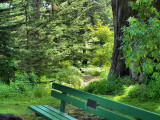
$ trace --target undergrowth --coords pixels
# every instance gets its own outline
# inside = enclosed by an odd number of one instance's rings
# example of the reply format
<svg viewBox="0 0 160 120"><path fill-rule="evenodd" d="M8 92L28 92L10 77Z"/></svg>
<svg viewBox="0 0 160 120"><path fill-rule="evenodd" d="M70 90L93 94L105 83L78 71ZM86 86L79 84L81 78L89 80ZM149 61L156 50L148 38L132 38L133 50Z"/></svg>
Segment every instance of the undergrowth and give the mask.
<svg viewBox="0 0 160 120"><path fill-rule="evenodd" d="M95 94L108 95L123 95L132 99L134 98L139 100L142 101L152 101L159 102L160 100L160 80L156 81L151 80L148 85L144 83L142 84L137 84L136 81L135 81L128 76L122 77L118 77L114 75L111 75L106 78L102 78L102 79L90 82L87 86L83 87L82 90Z"/></svg>
<svg viewBox="0 0 160 120"><path fill-rule="evenodd" d="M34 86L31 85L21 81L14 81L16 82L11 82L10 85L7 85L3 83L0 83L0 98L9 98L18 97L22 96L20 97L27 96L32 98L37 97L35 98L40 98L44 96L46 96L50 94L51 86L51 84L46 84L48 85L43 84L39 85L38 84Z"/></svg>
<svg viewBox="0 0 160 120"><path fill-rule="evenodd" d="M82 85L83 81L83 77L81 72L78 68L71 66L66 66L68 67L64 67L58 70L58 71L55 75L55 80L56 78L57 82L63 84L61 83L69 84L76 88L80 87Z"/></svg>
<svg viewBox="0 0 160 120"><path fill-rule="evenodd" d="M103 94L112 95L121 93L122 90L123 92L123 82L119 76L118 78L114 75L109 76L108 78L104 78L96 81L90 82L89 85L84 87L83 90L91 93L98 94Z"/></svg>

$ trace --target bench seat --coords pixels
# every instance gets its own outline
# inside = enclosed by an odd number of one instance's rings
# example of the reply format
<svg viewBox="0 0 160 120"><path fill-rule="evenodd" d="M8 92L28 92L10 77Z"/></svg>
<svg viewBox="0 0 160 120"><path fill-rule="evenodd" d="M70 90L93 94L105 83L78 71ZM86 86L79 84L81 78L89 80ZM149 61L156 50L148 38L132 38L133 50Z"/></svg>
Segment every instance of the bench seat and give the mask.
<svg viewBox="0 0 160 120"><path fill-rule="evenodd" d="M33 106L35 105L31 105L27 107L36 113L36 115L41 116L47 119L48 120L78 120L74 118L56 109L47 105L37 105Z"/></svg>

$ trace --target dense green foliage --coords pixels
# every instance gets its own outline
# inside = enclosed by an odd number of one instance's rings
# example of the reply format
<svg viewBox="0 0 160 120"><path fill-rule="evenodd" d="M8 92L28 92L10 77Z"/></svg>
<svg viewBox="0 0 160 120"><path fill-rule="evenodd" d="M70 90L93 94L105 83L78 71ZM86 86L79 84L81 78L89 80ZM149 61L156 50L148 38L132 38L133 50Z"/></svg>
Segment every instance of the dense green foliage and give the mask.
<svg viewBox="0 0 160 120"><path fill-rule="evenodd" d="M122 94L131 98L138 98L143 101L148 100L159 100L160 84L160 28L160 17L159 12L153 5L154 0L138 0L129 4L133 10L137 11L138 15L129 18L128 21L129 25L123 28L122 27L123 32L121 48L124 54L124 59L127 66L137 72L138 75L142 75L142 81L137 81L128 77L119 78L113 75L107 77L112 58L112 51L114 42L113 37L112 13L110 1L102 0L44 0L40 2L36 0L12 0L12 2L5 0L7 1L0 2L0 55L0 85L1 83L0 94L0 98L8 98L15 97L20 94L21 95L40 97L47 95L50 88L44 85L39 85L36 83L45 83L56 82L78 88L83 84L83 74L98 76L103 78L99 80L90 82L88 86L84 87L84 90L90 92L97 94L107 94L111 95Z"/></svg>
<svg viewBox="0 0 160 120"><path fill-rule="evenodd" d="M107 26L109 25L102 25L102 23L98 22L96 26L92 27L90 27L90 28L92 32L92 36L96 38L92 38L95 39L97 39L97 44L98 42L101 46L96 50L95 50L94 54L94 58L92 60L92 64L96 66L102 67L103 66L110 66L112 54L113 46L113 42L114 44L113 39L114 41L113 36L113 31L111 31L109 27Z"/></svg>
<svg viewBox="0 0 160 120"><path fill-rule="evenodd" d="M76 87L80 87L82 85L83 81L82 72L81 74L80 70L75 67L71 66L67 67L65 67L60 69L59 72L58 72L54 75L57 77L55 77L59 82L59 83L63 84L61 83L66 83L70 85L71 86Z"/></svg>
<svg viewBox="0 0 160 120"><path fill-rule="evenodd" d="M134 72L143 76L141 81L131 79L130 76L118 77L114 75L108 76L109 69L112 58L112 51L114 42L113 37L113 22L111 4L111 0L29 0L4 0L0 2L0 104L0 113L11 113L16 114L27 120L33 119L31 113L27 108L28 105L35 104L48 104L55 107L58 101L50 97L51 86L51 82L55 82L74 87L84 89L82 90L96 94L102 94L117 101L124 102L156 112L160 113L160 107L159 105L160 97L160 18L159 11L153 6L154 0L138 0L129 4L138 14L128 19L128 26L122 28L123 32L121 48L124 54L124 58L119 58L125 60L126 65L130 68L134 68ZM83 75L99 78L98 80L86 81L83 83L84 80ZM71 107L68 108L70 111Z"/></svg>
<svg viewBox="0 0 160 120"><path fill-rule="evenodd" d="M138 73L143 74L143 79L154 80L160 80L160 33L160 28L159 30L160 24L160 20L159 22L160 17L159 13L155 7L153 5L153 0L139 0L139 2L133 3L130 4L132 8L133 9L138 11L138 18L132 17L128 19L129 25L129 27L124 27L123 30L124 35L123 36L123 43L122 48L124 52L124 55L125 61L128 67L133 68L131 67L136 66L134 70ZM145 81L148 82L150 81Z"/></svg>
<svg viewBox="0 0 160 120"><path fill-rule="evenodd" d="M5 83L9 84L11 79L14 78L15 78L15 73L17 70L17 66L18 66L16 62L14 60L7 58L9 59L5 59L0 61L0 65L1 69L0 70L0 80Z"/></svg>
<svg viewBox="0 0 160 120"><path fill-rule="evenodd" d="M139 84L132 85L128 87L124 87L126 88L124 93L131 98L137 98L142 101L157 101L157 103L160 99L160 93L159 95L160 90L160 86L159 84L160 82L158 81L154 82L152 82L148 85L143 84L139 85Z"/></svg>
<svg viewBox="0 0 160 120"><path fill-rule="evenodd" d="M1 81L8 84L12 81L20 81L29 82L33 84L37 82L44 82L41 78L46 77L46 81L53 80L59 82L65 82L69 84L74 84L74 86L80 86L82 82L82 75L73 66L80 68L82 65L91 64L95 64L101 66L108 64L110 60L111 56L111 49L105 50L110 43L114 44L113 43L112 33L106 24L112 27L112 14L111 10L110 1L104 1L72 0L68 1L68 0L59 1L51 0L46 0L39 2L33 0L29 1L13 0L12 2L6 1L0 2L0 11L1 15L0 24L0 38L1 36L0 45L0 77ZM95 31L90 30L87 26L98 26ZM34 79L29 79L31 73L35 75L31 77ZM104 23L99 26L98 20ZM102 41L105 42L105 46L101 44ZM103 58L103 62L99 63L97 62L102 60ZM70 76L67 76L67 72L69 72ZM101 58L104 54L107 54L102 58ZM105 34L106 31L109 34ZM101 43L97 43L98 40ZM109 60L104 60L107 58ZM108 35L107 37L104 35Z"/></svg>
<svg viewBox="0 0 160 120"><path fill-rule="evenodd" d="M0 98L9 98L24 97L24 96L26 97L35 98L39 98L50 95L51 84L50 86L50 84L46 85L42 84L43 85L38 85L32 86L32 85L28 83L28 84L22 81L14 81L16 82L12 82L11 81L10 86L2 83L0 83L0 91L1 95L0 93Z"/></svg>
<svg viewBox="0 0 160 120"><path fill-rule="evenodd" d="M86 91L98 94L122 94L131 98L137 98L142 101L146 101L150 100L155 101L159 101L160 96L159 91L160 93L160 68L159 70L160 62L160 33L160 21L160 17L159 13L155 7L153 5L153 1L155 0L140 0L135 2L131 2L130 5L132 9L138 11L138 15L134 17L130 17L128 20L129 26L123 28L123 35L121 38L123 42L121 48L122 50L123 48L125 62L128 67L139 75L144 76L140 80L136 80L128 78L127 79L123 78L120 78L113 75L110 76L106 79L104 79L97 81L92 82L87 86L83 89Z"/></svg>
<svg viewBox="0 0 160 120"><path fill-rule="evenodd" d="M160 17L159 12L153 5L154 0L140 0L136 2L131 2L130 5L131 6L133 10L137 10L139 12L138 13L137 17L132 17L128 19L129 25L128 27L123 27L123 32L124 34L122 38L123 42L122 48L124 52L124 56L125 60L127 66L131 68L133 67L134 68L134 72L136 72L139 74L143 75L143 84L141 85L134 85L130 87L129 86L129 90L128 95L133 98L138 98L142 100L159 100L160 76L160 28Z"/></svg>
<svg viewBox="0 0 160 120"><path fill-rule="evenodd" d="M97 82L97 80L89 83L90 84L82 89L85 91L90 92L96 94L101 94L105 95L105 94L109 95L113 95L121 93L123 91L123 87L124 81L120 78L118 78L114 75L109 76L106 80L106 78L98 80Z"/></svg>
<svg viewBox="0 0 160 120"><path fill-rule="evenodd" d="M134 81L128 76L121 77L117 77L117 76L113 74L109 76L108 75L109 70L107 73L108 74L106 74L107 69L104 70L106 71L102 71L101 74L102 78L92 81L86 86L82 88L82 90L92 93L96 94L109 95L121 95L126 94L126 92L130 86L134 85L135 83L135 81ZM106 76L107 76L107 77L106 79Z"/></svg>

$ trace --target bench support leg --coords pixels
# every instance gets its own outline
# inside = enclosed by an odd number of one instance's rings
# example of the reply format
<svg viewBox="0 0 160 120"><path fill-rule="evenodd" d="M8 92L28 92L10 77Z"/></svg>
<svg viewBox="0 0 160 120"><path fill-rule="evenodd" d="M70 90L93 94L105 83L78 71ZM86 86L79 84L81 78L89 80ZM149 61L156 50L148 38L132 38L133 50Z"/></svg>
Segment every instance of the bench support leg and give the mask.
<svg viewBox="0 0 160 120"><path fill-rule="evenodd" d="M35 113L36 118L37 117L41 117L39 114Z"/></svg>
<svg viewBox="0 0 160 120"><path fill-rule="evenodd" d="M63 112L65 112L65 104L67 104L63 101L61 101L60 111Z"/></svg>
<svg viewBox="0 0 160 120"><path fill-rule="evenodd" d="M61 112L65 112L65 106L66 102L62 100L61 99L61 103L60 110ZM67 94L65 93L63 92L63 94Z"/></svg>

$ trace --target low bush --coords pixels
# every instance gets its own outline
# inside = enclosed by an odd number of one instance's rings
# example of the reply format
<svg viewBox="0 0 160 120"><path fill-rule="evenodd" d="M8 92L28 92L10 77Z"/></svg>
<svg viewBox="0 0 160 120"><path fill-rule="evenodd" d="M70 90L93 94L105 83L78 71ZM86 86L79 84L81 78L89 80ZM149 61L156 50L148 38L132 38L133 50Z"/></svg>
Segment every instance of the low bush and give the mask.
<svg viewBox="0 0 160 120"><path fill-rule="evenodd" d="M121 80L120 78L115 76L116 75L112 75L107 78L102 79L98 81L94 81L89 83L89 85L84 87L83 90L91 93L98 94L104 94L111 95L118 94L122 93L123 89L123 85Z"/></svg>
<svg viewBox="0 0 160 120"><path fill-rule="evenodd" d="M87 75L99 76L102 74L100 73L104 70L102 68L90 66L91 67L81 69L85 72L83 73Z"/></svg>
<svg viewBox="0 0 160 120"><path fill-rule="evenodd" d="M12 82L11 80L10 85L2 83L0 83L0 98L5 98L18 97L22 97L24 96L40 98L45 96L49 96L50 94L51 88L51 84L47 85L49 84L45 85L37 85L33 86L22 81L18 81Z"/></svg>
<svg viewBox="0 0 160 120"><path fill-rule="evenodd" d="M22 94L26 93L31 90L31 86L32 87L29 83L22 82L24 81L18 81L18 80L14 82L11 81L10 84L10 88L11 88L15 91L12 91L13 93Z"/></svg>
<svg viewBox="0 0 160 120"><path fill-rule="evenodd" d="M111 67L106 67L108 66L104 67L103 68L101 72L100 75L101 78L107 78L110 68Z"/></svg>
<svg viewBox="0 0 160 120"><path fill-rule="evenodd" d="M12 92L10 92L10 88L9 85L8 85L1 83L0 84L1 88L0 86L0 98L7 98L12 96Z"/></svg>
<svg viewBox="0 0 160 120"><path fill-rule="evenodd" d="M21 81L17 81L13 82L11 80L10 84L11 85L9 85L2 83L0 85L1 86L0 89L0 98L4 98L15 97L23 95L27 96L30 95L31 87L30 85L25 83Z"/></svg>
<svg viewBox="0 0 160 120"><path fill-rule="evenodd" d="M143 85L135 84L137 85L132 85L128 87L125 88L125 95L129 96L131 98L141 98L143 96L144 92L145 90L146 92L147 87L146 89L146 85L142 84Z"/></svg>
<svg viewBox="0 0 160 120"><path fill-rule="evenodd" d="M1 60L0 63L0 78L3 83L9 84L10 83L10 79L16 78L15 77L15 73L17 70L17 66L18 66L16 62L14 62L16 61L11 58L6 58L8 59Z"/></svg>
<svg viewBox="0 0 160 120"><path fill-rule="evenodd" d="M139 98L142 97L143 99L142 100L148 101L152 100L153 101L160 101L160 80L156 81L151 81L146 87L146 89L141 96L138 96Z"/></svg>
<svg viewBox="0 0 160 120"><path fill-rule="evenodd" d="M21 74L16 74L15 78L10 80L15 81L22 81L26 83L30 83L31 85L35 85L37 81L37 77L34 73L30 73L26 74L28 73L25 73Z"/></svg>
<svg viewBox="0 0 160 120"><path fill-rule="evenodd" d="M56 78L57 82L62 83L72 84L74 88L75 87L80 87L82 85L83 79L82 72L81 74L80 70L75 67L71 66L69 66L67 67L61 68L58 72L57 74L56 72Z"/></svg>
<svg viewBox="0 0 160 120"><path fill-rule="evenodd" d="M143 97L146 98L147 100L151 100L158 101L160 100L160 80L156 81L151 81L147 86L147 88L145 92L144 90Z"/></svg>
<svg viewBox="0 0 160 120"><path fill-rule="evenodd" d="M141 85L137 84L136 85L132 85L128 87L125 86L125 95L129 96L131 98L137 98L142 101L151 101L149 100L154 101L159 101L160 99L160 81L151 81L148 85L142 84Z"/></svg>
<svg viewBox="0 0 160 120"><path fill-rule="evenodd" d="M33 88L32 92L33 96L37 98L41 98L45 96L49 96L50 94L51 89L48 87L46 86L48 85L42 85L44 84L40 85L37 85ZM50 84L50 86L51 86L51 85Z"/></svg>

